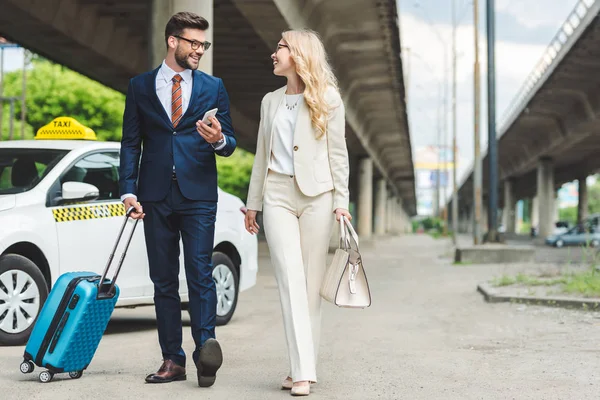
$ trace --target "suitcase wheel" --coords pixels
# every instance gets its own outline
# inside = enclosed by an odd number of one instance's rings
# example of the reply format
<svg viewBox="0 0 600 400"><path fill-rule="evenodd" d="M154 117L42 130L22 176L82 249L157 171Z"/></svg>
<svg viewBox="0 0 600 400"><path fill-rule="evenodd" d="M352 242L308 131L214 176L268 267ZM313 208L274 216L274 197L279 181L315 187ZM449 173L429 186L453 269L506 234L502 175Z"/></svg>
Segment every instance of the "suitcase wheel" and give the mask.
<svg viewBox="0 0 600 400"><path fill-rule="evenodd" d="M82 376L83 372L84 371L71 371L73 372L69 372L69 377L73 379L78 379Z"/></svg>
<svg viewBox="0 0 600 400"><path fill-rule="evenodd" d="M53 373L49 371L45 370L47 371L43 371L39 374L39 378L40 382L45 383L47 383L51 381L53 377Z"/></svg>
<svg viewBox="0 0 600 400"><path fill-rule="evenodd" d="M34 366L33 362L29 361L23 361L20 365L20 371L25 374L27 374L33 372L34 368Z"/></svg>

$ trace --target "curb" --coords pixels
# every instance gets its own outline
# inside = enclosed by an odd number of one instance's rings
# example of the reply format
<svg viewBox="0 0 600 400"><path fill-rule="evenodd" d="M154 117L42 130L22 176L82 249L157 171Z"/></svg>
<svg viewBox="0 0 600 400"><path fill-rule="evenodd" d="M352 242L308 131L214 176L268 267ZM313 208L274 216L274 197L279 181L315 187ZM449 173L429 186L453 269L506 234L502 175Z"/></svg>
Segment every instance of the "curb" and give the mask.
<svg viewBox="0 0 600 400"><path fill-rule="evenodd" d="M600 298L585 299L569 297L542 297L530 296L508 295L498 295L487 283L482 283L477 286L477 291L481 293L487 302L492 303L510 302L517 303L522 303L532 305L537 305L575 309L594 310L600 310Z"/></svg>

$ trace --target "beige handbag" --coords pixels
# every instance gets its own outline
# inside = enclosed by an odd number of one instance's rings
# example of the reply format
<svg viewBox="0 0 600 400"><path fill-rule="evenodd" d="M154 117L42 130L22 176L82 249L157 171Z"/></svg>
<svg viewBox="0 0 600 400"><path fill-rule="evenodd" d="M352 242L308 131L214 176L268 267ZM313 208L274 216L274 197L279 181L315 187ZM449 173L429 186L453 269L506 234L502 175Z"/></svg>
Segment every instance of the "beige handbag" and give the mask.
<svg viewBox="0 0 600 400"><path fill-rule="evenodd" d="M320 294L323 298L339 307L350 308L363 308L371 306L371 296L366 274L363 267L361 255L358 250L358 236L349 221L343 215L340 219L340 246L336 251L332 262L325 274L323 282L320 290ZM350 235L356 246L356 249L352 248L351 244ZM351 234L347 234L349 229Z"/></svg>

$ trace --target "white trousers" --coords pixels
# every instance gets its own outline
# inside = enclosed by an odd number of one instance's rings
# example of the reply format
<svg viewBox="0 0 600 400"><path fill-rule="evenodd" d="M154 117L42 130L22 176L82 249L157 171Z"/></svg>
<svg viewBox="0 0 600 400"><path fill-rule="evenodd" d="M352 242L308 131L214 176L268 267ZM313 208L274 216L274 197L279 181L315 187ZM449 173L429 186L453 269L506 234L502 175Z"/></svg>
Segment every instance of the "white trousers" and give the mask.
<svg viewBox="0 0 600 400"><path fill-rule="evenodd" d="M318 354L321 318L321 298L319 292L326 268L326 259L335 216L333 212L333 195L332 191L313 197L307 197L300 190L294 177L277 173L269 170L265 190L263 206L263 223L278 286L290 364L291 377L294 382L301 381L317 382L316 371L316 362Z"/></svg>

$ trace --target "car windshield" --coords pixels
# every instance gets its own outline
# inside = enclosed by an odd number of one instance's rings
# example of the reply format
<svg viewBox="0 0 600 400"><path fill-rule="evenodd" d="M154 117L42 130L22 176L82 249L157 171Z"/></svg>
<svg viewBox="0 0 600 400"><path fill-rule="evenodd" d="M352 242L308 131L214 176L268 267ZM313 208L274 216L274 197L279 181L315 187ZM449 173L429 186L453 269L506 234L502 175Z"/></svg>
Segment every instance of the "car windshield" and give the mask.
<svg viewBox="0 0 600 400"><path fill-rule="evenodd" d="M38 184L50 171L68 152L68 150L50 149L31 149L9 148L2 148L0 151L0 195L20 193L30 190Z"/></svg>

